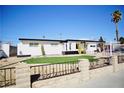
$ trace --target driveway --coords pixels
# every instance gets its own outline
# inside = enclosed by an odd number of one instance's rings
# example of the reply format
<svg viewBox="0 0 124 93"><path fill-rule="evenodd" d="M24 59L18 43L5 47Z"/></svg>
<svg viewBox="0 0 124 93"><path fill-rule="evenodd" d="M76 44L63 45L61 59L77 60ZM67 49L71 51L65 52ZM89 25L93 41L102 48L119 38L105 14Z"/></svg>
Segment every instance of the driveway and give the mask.
<svg viewBox="0 0 124 93"><path fill-rule="evenodd" d="M124 70L114 73L112 73L108 75L102 76L98 78L92 79L88 81L85 83L83 83L75 87L84 88L124 88Z"/></svg>
<svg viewBox="0 0 124 93"><path fill-rule="evenodd" d="M7 58L0 60L0 68L3 67L11 67L12 66L13 67L17 65L15 64L19 62L27 59L31 57L10 57L8 58Z"/></svg>

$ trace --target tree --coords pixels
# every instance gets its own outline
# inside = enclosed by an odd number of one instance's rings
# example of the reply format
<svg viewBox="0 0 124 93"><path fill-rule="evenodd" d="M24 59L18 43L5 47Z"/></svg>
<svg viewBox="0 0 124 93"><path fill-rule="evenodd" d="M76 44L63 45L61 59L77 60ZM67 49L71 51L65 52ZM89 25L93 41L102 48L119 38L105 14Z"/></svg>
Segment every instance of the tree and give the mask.
<svg viewBox="0 0 124 93"><path fill-rule="evenodd" d="M78 45L78 53L81 54L82 52L81 43L80 42L76 45Z"/></svg>
<svg viewBox="0 0 124 93"><path fill-rule="evenodd" d="M99 39L100 42L104 42L103 38L102 37L101 35Z"/></svg>
<svg viewBox="0 0 124 93"><path fill-rule="evenodd" d="M121 37L119 38L120 44L124 44L124 37Z"/></svg>
<svg viewBox="0 0 124 93"><path fill-rule="evenodd" d="M103 36L100 36L99 41L98 48L99 46L102 53L104 46L103 41L104 43L104 41L102 37Z"/></svg>
<svg viewBox="0 0 124 93"><path fill-rule="evenodd" d="M45 54L44 47L42 43L41 45L41 50L43 57Z"/></svg>
<svg viewBox="0 0 124 93"><path fill-rule="evenodd" d="M116 29L116 39L118 43L119 40L119 35L118 26L118 22L121 20L122 14L119 10L117 10L113 12L112 15L112 22L115 23Z"/></svg>
<svg viewBox="0 0 124 93"><path fill-rule="evenodd" d="M45 54L44 45L42 43L41 45L41 50L43 57ZM42 36L44 40L45 38L44 34L43 36Z"/></svg>

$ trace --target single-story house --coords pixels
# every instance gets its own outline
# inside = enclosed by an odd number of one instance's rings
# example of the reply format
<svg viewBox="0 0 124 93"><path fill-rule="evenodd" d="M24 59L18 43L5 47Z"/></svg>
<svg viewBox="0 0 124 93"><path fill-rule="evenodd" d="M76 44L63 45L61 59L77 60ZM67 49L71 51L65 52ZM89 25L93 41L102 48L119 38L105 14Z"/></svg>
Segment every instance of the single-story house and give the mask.
<svg viewBox="0 0 124 93"><path fill-rule="evenodd" d="M0 55L1 59L3 57L10 57L18 55L17 54L17 47L9 43L0 43Z"/></svg>
<svg viewBox="0 0 124 93"><path fill-rule="evenodd" d="M71 54L78 54L79 47L78 49L79 44L80 44L82 51L82 53L94 53L95 50L97 50L99 41L91 40L78 40L70 39L64 40L60 40L44 39L33 39L23 38L19 38L20 42L17 46L17 55L20 56L24 56L28 55L32 56L45 55L56 55Z"/></svg>

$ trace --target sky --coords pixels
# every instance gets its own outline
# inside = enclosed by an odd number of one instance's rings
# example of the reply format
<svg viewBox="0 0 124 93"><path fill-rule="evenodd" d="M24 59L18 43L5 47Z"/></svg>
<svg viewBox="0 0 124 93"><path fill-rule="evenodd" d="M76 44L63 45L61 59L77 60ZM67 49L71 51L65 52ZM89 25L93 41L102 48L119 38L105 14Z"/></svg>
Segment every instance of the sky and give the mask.
<svg viewBox="0 0 124 93"><path fill-rule="evenodd" d="M8 6L0 6L0 40L7 42L11 42L15 44L19 43L19 38L25 38L42 39L44 35L46 39L89 39L98 40L101 35L107 42L113 41L115 37L115 25L111 20L111 13L116 10L120 10L122 13L122 19L119 23L118 25L119 31L120 36L124 36L124 6L107 6L102 5L100 6L88 5L90 6L85 5L79 6L80 5L74 6L55 6L51 5L47 6L43 5L39 6L14 6L12 5Z"/></svg>

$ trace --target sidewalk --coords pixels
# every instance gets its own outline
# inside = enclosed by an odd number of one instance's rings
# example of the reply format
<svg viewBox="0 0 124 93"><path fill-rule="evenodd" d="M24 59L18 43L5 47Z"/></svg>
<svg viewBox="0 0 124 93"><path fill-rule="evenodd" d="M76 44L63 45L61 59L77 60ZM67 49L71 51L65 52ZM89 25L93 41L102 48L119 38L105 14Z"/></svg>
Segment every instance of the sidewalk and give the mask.
<svg viewBox="0 0 124 93"><path fill-rule="evenodd" d="M108 75L102 76L98 78L93 79L86 82L85 84L83 83L77 86L77 87L82 88L124 88L124 70L114 73L112 73Z"/></svg>

